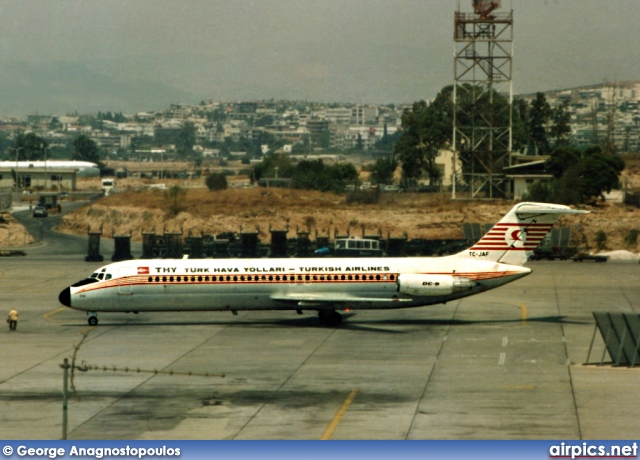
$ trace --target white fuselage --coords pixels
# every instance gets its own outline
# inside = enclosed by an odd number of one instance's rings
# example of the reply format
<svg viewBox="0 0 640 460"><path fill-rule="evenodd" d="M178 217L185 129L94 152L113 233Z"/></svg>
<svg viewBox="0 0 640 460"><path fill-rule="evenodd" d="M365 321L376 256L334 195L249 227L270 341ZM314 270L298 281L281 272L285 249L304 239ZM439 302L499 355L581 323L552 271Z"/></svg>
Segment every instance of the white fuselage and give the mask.
<svg viewBox="0 0 640 460"><path fill-rule="evenodd" d="M75 309L90 311L162 311L267 310L271 309L320 310L327 308L380 309L411 307L440 303L474 294L500 286L530 273L529 268L453 256L433 258L318 258L262 259L161 259L124 261L102 267L91 276L97 281L71 286L67 293L69 306ZM425 295L407 295L398 292L398 277L404 274L417 274L427 288L432 279L465 279L469 287L462 292L441 292L434 288ZM67 306L66 297L61 293L61 302Z"/></svg>
<svg viewBox="0 0 640 460"><path fill-rule="evenodd" d="M85 161L67 160L37 160L33 161L0 161L0 168L9 168L16 169L20 172L31 169L44 169L48 168L53 169L76 169L78 177L98 177L100 174L100 170L97 164Z"/></svg>

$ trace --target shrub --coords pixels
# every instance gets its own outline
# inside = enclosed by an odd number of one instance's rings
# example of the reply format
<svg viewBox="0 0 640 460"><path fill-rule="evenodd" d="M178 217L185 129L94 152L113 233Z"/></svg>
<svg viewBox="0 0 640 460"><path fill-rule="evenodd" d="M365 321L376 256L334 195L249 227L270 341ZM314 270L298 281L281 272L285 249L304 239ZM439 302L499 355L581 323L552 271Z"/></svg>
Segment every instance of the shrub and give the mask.
<svg viewBox="0 0 640 460"><path fill-rule="evenodd" d="M550 203L554 202L554 192L553 187L551 184L538 181L534 183L529 186L527 192L523 193L522 199L523 201L546 202Z"/></svg>
<svg viewBox="0 0 640 460"><path fill-rule="evenodd" d="M212 173L206 176L205 182L206 186L210 191L223 190L227 189L228 187L226 176L224 173Z"/></svg>
<svg viewBox="0 0 640 460"><path fill-rule="evenodd" d="M177 185L174 185L164 191L163 193L165 201L165 205L169 215L174 217L184 210L184 206L187 190Z"/></svg>
<svg viewBox="0 0 640 460"><path fill-rule="evenodd" d="M632 249L636 247L640 231L636 229L632 229L626 234L624 238L624 242L627 248Z"/></svg>
<svg viewBox="0 0 640 460"><path fill-rule="evenodd" d="M349 192L346 196L346 203L351 204L351 203L366 204L378 204L380 197L380 192L378 187L367 190L356 190Z"/></svg>

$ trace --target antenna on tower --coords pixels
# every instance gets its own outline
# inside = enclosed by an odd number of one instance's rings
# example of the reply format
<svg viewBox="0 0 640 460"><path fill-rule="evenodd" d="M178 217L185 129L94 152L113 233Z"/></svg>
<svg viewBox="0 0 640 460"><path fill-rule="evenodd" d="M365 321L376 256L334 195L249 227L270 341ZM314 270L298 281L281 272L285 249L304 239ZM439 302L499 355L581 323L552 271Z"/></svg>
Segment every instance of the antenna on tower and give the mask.
<svg viewBox="0 0 640 460"><path fill-rule="evenodd" d="M474 12L479 15L481 19L494 19L494 17L489 14L496 9L500 8L500 1L480 0L472 0Z"/></svg>

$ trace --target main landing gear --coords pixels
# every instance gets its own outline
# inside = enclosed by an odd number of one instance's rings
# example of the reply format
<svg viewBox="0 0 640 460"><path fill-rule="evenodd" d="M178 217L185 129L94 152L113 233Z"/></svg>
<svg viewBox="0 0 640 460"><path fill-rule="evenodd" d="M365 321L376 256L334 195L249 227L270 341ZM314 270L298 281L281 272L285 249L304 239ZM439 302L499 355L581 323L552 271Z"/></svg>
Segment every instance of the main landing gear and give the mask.
<svg viewBox="0 0 640 460"><path fill-rule="evenodd" d="M88 311L87 313L88 317L88 324L91 326L95 326L99 323L98 322L97 312Z"/></svg>
<svg viewBox="0 0 640 460"><path fill-rule="evenodd" d="M323 310L318 310L318 317L321 325L324 326L333 327L339 325L342 321L342 317L339 313L332 309L327 309Z"/></svg>

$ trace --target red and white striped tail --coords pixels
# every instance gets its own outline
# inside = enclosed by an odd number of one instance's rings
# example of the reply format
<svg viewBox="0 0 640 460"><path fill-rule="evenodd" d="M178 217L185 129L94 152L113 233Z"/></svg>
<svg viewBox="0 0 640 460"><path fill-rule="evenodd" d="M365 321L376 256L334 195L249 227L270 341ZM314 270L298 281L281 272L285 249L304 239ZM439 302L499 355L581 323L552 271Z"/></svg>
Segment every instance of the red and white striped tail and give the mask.
<svg viewBox="0 0 640 460"><path fill-rule="evenodd" d="M580 214L588 212L575 210L563 205L540 203L532 203L524 202L516 205L484 236L468 250L461 252L460 256L515 265L523 265L527 260L529 256L539 244L552 227L555 221L563 214Z"/></svg>

